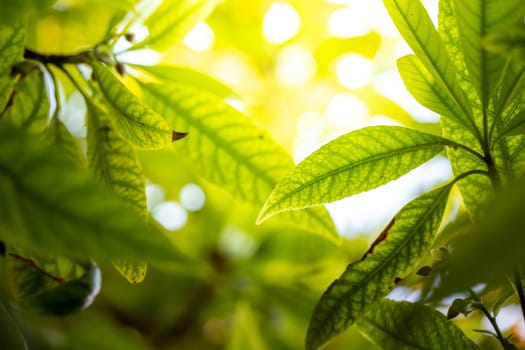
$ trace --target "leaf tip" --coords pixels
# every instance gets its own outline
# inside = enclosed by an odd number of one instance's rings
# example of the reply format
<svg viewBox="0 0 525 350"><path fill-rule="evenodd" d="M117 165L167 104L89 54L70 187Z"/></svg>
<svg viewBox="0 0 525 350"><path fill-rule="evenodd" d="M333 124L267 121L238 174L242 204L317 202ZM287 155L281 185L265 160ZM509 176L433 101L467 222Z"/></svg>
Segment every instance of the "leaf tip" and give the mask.
<svg viewBox="0 0 525 350"><path fill-rule="evenodd" d="M172 133L171 141L173 142L186 137L189 134L186 132L178 132L173 130Z"/></svg>

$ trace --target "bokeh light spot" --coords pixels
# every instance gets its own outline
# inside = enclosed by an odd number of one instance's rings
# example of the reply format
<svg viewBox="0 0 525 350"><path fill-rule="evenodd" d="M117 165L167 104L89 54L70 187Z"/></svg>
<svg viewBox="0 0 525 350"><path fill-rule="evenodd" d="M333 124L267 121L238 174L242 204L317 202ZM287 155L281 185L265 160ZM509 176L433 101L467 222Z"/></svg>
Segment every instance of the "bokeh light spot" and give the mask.
<svg viewBox="0 0 525 350"><path fill-rule="evenodd" d="M188 218L188 214L186 210L180 205L176 202L172 201L167 201L159 204L154 208L153 212L153 216L162 226L168 230L173 231L183 228L186 224Z"/></svg>
<svg viewBox="0 0 525 350"><path fill-rule="evenodd" d="M214 31L208 24L204 22L200 22L192 28L192 30L185 36L184 40L184 44L189 47L193 50L199 52L204 52L209 50L213 47L215 39Z"/></svg>
<svg viewBox="0 0 525 350"><path fill-rule="evenodd" d="M336 70L338 81L345 87L351 89L358 89L364 87L370 83L373 73L373 66L370 60L358 54L347 54L340 57L337 63Z"/></svg>
<svg viewBox="0 0 525 350"><path fill-rule="evenodd" d="M264 38L269 42L276 45L284 43L296 35L300 28L300 18L294 7L285 2L274 2L269 8L264 16L262 29Z"/></svg>
<svg viewBox="0 0 525 350"><path fill-rule="evenodd" d="M278 55L275 71L277 81L283 85L292 86L300 86L306 83L315 75L316 69L316 62L312 54L303 47L299 45L295 45L291 46L288 46L281 50Z"/></svg>
<svg viewBox="0 0 525 350"><path fill-rule="evenodd" d="M193 183L189 183L182 187L180 194L180 201L182 206L186 209L190 211L196 211L201 210L205 203L205 196L204 192L201 187Z"/></svg>

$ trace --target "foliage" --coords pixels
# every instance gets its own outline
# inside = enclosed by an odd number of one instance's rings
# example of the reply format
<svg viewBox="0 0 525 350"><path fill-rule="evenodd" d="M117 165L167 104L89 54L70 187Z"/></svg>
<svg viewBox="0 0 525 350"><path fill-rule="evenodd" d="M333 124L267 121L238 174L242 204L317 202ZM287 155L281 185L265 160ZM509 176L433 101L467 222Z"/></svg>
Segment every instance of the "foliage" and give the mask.
<svg viewBox="0 0 525 350"><path fill-rule="evenodd" d="M443 349L475 349L492 340L511 350L517 341L501 330L495 317L505 304L518 303L525 310L523 259L523 177L525 173L523 21L525 2L517 0L440 0L437 29L419 0L384 0L384 7L413 53L400 58L396 65L407 90L421 104L440 116L439 124L431 125L414 121L405 110L370 88L354 92L377 114L391 115L404 125L369 126L337 134L295 166L289 151L290 116L269 115L237 106L251 92L234 89L211 76L180 64L185 54L189 62L201 57L180 48L188 31L209 19L223 34L259 60L253 64L262 71L276 60L251 26L245 31L235 28L256 16L254 7L231 0L238 16L232 16L226 3L200 0L126 1L0 1L0 243L2 259L0 318L3 331L0 345L15 349L175 349L294 349L305 345L306 349L328 348ZM344 239L324 205L388 184L437 157L446 157L452 166L453 178L419 194L396 212L369 247L363 239ZM329 75L331 61L350 50L375 58L383 39L375 32L360 37L319 39L314 53L320 74ZM206 206L189 204L186 210L169 214L189 217L187 225L175 233L163 217L162 209L173 205L179 189L187 182L206 192ZM295 91L271 87L253 91L268 94L267 105L276 105L282 92L285 114L293 113ZM160 64L128 63L123 57L145 49L164 54ZM411 288L421 294L416 302L397 302L385 297L401 288ZM450 203L460 197L464 205L456 218ZM484 316L493 328L472 333ZM445 305L444 298L458 292L466 294ZM447 317L433 308L449 307ZM462 313L468 320L451 321ZM49 317L75 314L64 320ZM298 98L308 106L307 95ZM135 286L124 284L119 274Z"/></svg>

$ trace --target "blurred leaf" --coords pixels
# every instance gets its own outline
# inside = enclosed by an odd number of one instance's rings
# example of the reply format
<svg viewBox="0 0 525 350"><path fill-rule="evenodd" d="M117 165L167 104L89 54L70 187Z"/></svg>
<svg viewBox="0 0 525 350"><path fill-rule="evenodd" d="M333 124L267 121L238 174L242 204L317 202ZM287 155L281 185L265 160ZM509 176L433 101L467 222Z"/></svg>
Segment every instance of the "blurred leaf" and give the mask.
<svg viewBox="0 0 525 350"><path fill-rule="evenodd" d="M14 96L12 100L5 110L0 116L0 121L4 122L8 122L12 125L20 128L27 129L35 133L40 133L45 129L47 122L50 106L45 86L43 73L38 65L28 64L24 66L20 79L14 87Z"/></svg>
<svg viewBox="0 0 525 350"><path fill-rule="evenodd" d="M87 107L88 112L87 155L89 168L96 177L106 183L112 191L126 201L140 217L147 219L145 186L145 177L134 150L131 145L119 137L106 114L92 103L88 102ZM147 268L146 262L121 261L115 264L120 273L132 283L139 283L144 279Z"/></svg>
<svg viewBox="0 0 525 350"><path fill-rule="evenodd" d="M94 262L82 264L70 263L71 271L64 275L56 276L43 269L35 260L21 256L10 251L6 257L6 272L11 298L24 310L48 315L65 316L88 307L93 302L101 287L101 276L100 271ZM78 276L73 276L80 268L82 272Z"/></svg>
<svg viewBox="0 0 525 350"><path fill-rule="evenodd" d="M14 79L11 75L11 70L14 65L22 59L23 55L26 30L25 25L26 25L25 21L21 20L17 16L17 20L10 24L4 23L0 23L0 116L10 97L14 83ZM3 0L0 4L4 6L3 2L7 0ZM0 5L4 12L5 7Z"/></svg>
<svg viewBox="0 0 525 350"><path fill-rule="evenodd" d="M400 281L411 273L429 249L440 225L447 201L453 182L418 197L401 209L385 230L381 233L362 259L349 265L341 277L333 282L324 293L318 303L311 319L306 342L307 350L316 349L332 338L345 330L362 316L364 312L385 295Z"/></svg>
<svg viewBox="0 0 525 350"><path fill-rule="evenodd" d="M10 0L0 0L0 7L3 11L0 11L0 21L7 24L12 25L18 22L20 18L25 18L39 14L47 11L57 0L18 0L14 1Z"/></svg>
<svg viewBox="0 0 525 350"><path fill-rule="evenodd" d="M453 144L449 141L437 136L402 127L392 126L377 126L357 130L344 135L320 148L304 160L287 176L276 186L259 214L258 222L261 222L273 215L286 210L297 209L330 202L372 189L389 182L399 177L430 159L443 150L445 146Z"/></svg>
<svg viewBox="0 0 525 350"><path fill-rule="evenodd" d="M433 76L422 63L416 55L408 55L401 58L397 61L399 72L408 90L416 100L424 106L441 115L446 115L461 122L462 109L449 97L446 87L439 81L435 80Z"/></svg>
<svg viewBox="0 0 525 350"><path fill-rule="evenodd" d="M474 132L476 132L473 122L473 114L468 101L461 88L457 80L454 66L450 60L445 47L438 33L434 27L431 20L420 1L408 0L386 0L384 3L393 21L403 37L423 64L438 83L440 87L445 87L448 98L456 106L453 110L461 110L462 114L454 115L461 123L468 127Z"/></svg>
<svg viewBox="0 0 525 350"><path fill-rule="evenodd" d="M2 342L2 349L11 350L26 350L28 349L22 334L16 325L13 319L2 303L0 301L0 338Z"/></svg>
<svg viewBox="0 0 525 350"><path fill-rule="evenodd" d="M231 350L242 350L246 349L255 350L264 350L268 348L265 345L259 329L256 314L247 302L239 302L237 306L234 320L232 333L226 349Z"/></svg>
<svg viewBox="0 0 525 350"><path fill-rule="evenodd" d="M482 42L485 35L497 32L506 27L522 22L525 11L525 3L521 0L510 0L506 1L496 0L485 0L463 1L453 0L453 6L455 13L461 15L455 16L465 61L469 70L470 76L481 101L482 108L488 108L489 100L496 90L506 59L501 56L485 50L482 46Z"/></svg>
<svg viewBox="0 0 525 350"><path fill-rule="evenodd" d="M525 261L522 248L525 243L524 235L525 219L523 212L525 208L525 186L519 183L511 185L497 193L496 197L484 206L477 225L471 227L470 232L460 237L454 241L454 250L447 264L448 271L436 293L441 296L457 291L462 291L478 283L499 284L506 284L506 276L512 276L517 267L525 265Z"/></svg>
<svg viewBox="0 0 525 350"><path fill-rule="evenodd" d="M217 96L224 99L227 98L238 97L238 94L234 90L220 82L209 76L189 68L173 66L154 65L156 66L133 66L152 75L164 83L176 83L192 87L212 93Z"/></svg>
<svg viewBox="0 0 525 350"><path fill-rule="evenodd" d="M254 125L251 120L217 97L205 91L197 90L191 87L177 84L141 84L146 100L155 111L164 115L174 128L187 130L190 137L176 145L176 150L190 157L194 166L199 170L199 174L212 183L218 184L237 197L258 206L262 205L273 187L293 166L293 162L283 149L275 143L261 130ZM337 241L338 235L328 214L323 207L288 216L291 221L310 232L315 232Z"/></svg>
<svg viewBox="0 0 525 350"><path fill-rule="evenodd" d="M482 41L483 47L489 51L497 53L505 57L512 57L518 61L525 62L525 25L521 24L513 27L506 28L498 32L492 33L485 36Z"/></svg>
<svg viewBox="0 0 525 350"><path fill-rule="evenodd" d="M158 149L166 146L185 135L173 131L168 123L164 119L138 100L111 71L111 70L99 63L93 61L93 69L102 91L113 107L121 113L110 113L112 120L115 124L120 135L135 146L146 149Z"/></svg>
<svg viewBox="0 0 525 350"><path fill-rule="evenodd" d="M449 320L454 318L460 314L464 315L466 318L474 309L473 304L473 300L467 298L467 299L456 298L452 303L449 308L447 314L447 319L450 319Z"/></svg>
<svg viewBox="0 0 525 350"><path fill-rule="evenodd" d="M149 32L149 36L143 41L134 45L130 50L146 47L146 46L156 50L161 50L174 45L181 41L184 37L198 22L203 20L211 13L218 0L163 0L161 4L149 17L144 23Z"/></svg>
<svg viewBox="0 0 525 350"><path fill-rule="evenodd" d="M449 321L439 312L429 307L416 303L400 302L384 299L371 308L357 324L360 331L367 335L372 341L386 350L425 349L431 350L452 349L480 349L477 345L471 340L453 323Z"/></svg>
<svg viewBox="0 0 525 350"><path fill-rule="evenodd" d="M78 141L67 129L63 123L56 117L54 117L48 126L46 132L46 136L49 143L53 145L57 148L61 150L68 159L80 166L85 166L85 159Z"/></svg>
<svg viewBox="0 0 525 350"><path fill-rule="evenodd" d="M51 253L60 253L67 256L83 258L91 257L103 259L130 258L141 260L147 259L158 262L167 262L180 259L180 254L172 247L167 239L158 233L150 231L143 219L139 217L120 199L107 190L105 186L93 180L59 151L33 137L28 143L30 136L24 133L18 132L4 126L0 131L0 185L3 198L0 208L0 240L13 244L21 248L30 247Z"/></svg>

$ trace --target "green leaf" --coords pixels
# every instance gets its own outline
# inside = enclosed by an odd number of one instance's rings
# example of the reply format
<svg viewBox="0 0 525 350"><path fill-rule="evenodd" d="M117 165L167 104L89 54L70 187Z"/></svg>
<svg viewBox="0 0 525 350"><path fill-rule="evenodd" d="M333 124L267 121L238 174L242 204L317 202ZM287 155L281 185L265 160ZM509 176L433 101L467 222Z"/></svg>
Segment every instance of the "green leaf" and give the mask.
<svg viewBox="0 0 525 350"><path fill-rule="evenodd" d="M482 0L464 1L453 0L453 5L461 42L465 60L483 108L487 108L490 97L495 93L506 58L485 50L481 44L486 35L499 32L503 28L522 22L525 11L525 6L522 0L503 1L499 0Z"/></svg>
<svg viewBox="0 0 525 350"><path fill-rule="evenodd" d="M129 142L138 147L145 149L158 149L166 146L170 144L175 140L184 136L184 134L176 133L162 117L154 112L148 107L139 101L111 71L100 63L94 62L92 64L95 75L102 91L106 98L119 113L112 113L110 114L119 134Z"/></svg>
<svg viewBox="0 0 525 350"><path fill-rule="evenodd" d="M201 176L213 183L219 185L242 200L261 206L277 182L294 166L288 154L274 142L248 118L214 95L191 87L177 84L141 84L145 99L153 109L164 115L174 128L186 129L191 135L175 147L176 151L189 157ZM303 213L295 213L286 218L310 232L315 232L335 240L340 239L325 208L316 208Z"/></svg>
<svg viewBox="0 0 525 350"><path fill-rule="evenodd" d="M23 56L26 31L26 25L25 21L21 20L19 16L16 16L17 20L11 24L0 23L0 76L9 75L13 66L21 60ZM3 10L6 8L2 5Z"/></svg>
<svg viewBox="0 0 525 350"><path fill-rule="evenodd" d="M164 83L176 83L192 87L212 93L217 96L224 99L227 98L238 97L238 94L234 90L220 82L209 76L194 70L188 68L175 66L168 66L157 65L153 66L133 66L154 76L157 79Z"/></svg>
<svg viewBox="0 0 525 350"><path fill-rule="evenodd" d="M135 211L141 217L146 220L147 216L145 186L145 178L141 167L136 156L135 151L129 143L124 140L117 134L105 113L92 103L87 102L88 119L87 150L88 165L94 176L107 184L112 191L126 201ZM139 283L144 279L148 265L144 262L121 261L115 264L118 271L132 283Z"/></svg>
<svg viewBox="0 0 525 350"><path fill-rule="evenodd" d="M421 259L428 251L441 222L449 193L453 182L420 196L403 207L372 245L362 259L349 265L341 276L332 283L322 296L316 307L310 322L306 343L307 350L316 349L332 338L345 330L357 320L372 305L387 294L398 282L409 275L417 266Z"/></svg>
<svg viewBox="0 0 525 350"><path fill-rule="evenodd" d="M101 276L100 271L94 262L79 264L67 260L67 268L60 275L49 271L36 260L22 256L13 252L9 252L6 256L6 271L10 296L23 310L44 314L59 316L65 316L88 307L93 302L101 287ZM57 260L47 264L56 269L64 263Z"/></svg>
<svg viewBox="0 0 525 350"><path fill-rule="evenodd" d="M258 222L261 222L273 215L286 210L303 208L333 201L375 188L399 177L421 164L429 160L448 146L453 144L449 141L437 136L402 127L392 126L376 126L357 130L344 135L323 146L304 160L287 176L278 183L259 214Z"/></svg>
<svg viewBox="0 0 525 350"><path fill-rule="evenodd" d="M477 345L464 334L459 327L445 318L440 312L419 303L400 302L384 299L371 308L357 324L360 330L372 341L386 350L398 350L421 349L431 350L454 349L480 349Z"/></svg>
<svg viewBox="0 0 525 350"><path fill-rule="evenodd" d="M84 171L80 169L58 150L48 146L37 138L4 126L0 130L0 193L2 193L2 202L0 206L0 240L24 248L60 254L71 257L85 258L116 259L121 258L167 262L179 259L180 255L165 237L150 230L142 218L138 216L119 198L106 189L104 185L94 180Z"/></svg>
<svg viewBox="0 0 525 350"><path fill-rule="evenodd" d="M43 73L38 65L31 64L25 65L20 79L14 87L14 96L11 102L0 117L1 122L7 122L16 127L26 129L32 132L37 133L43 132L46 127L49 113L50 106L46 90Z"/></svg>
<svg viewBox="0 0 525 350"><path fill-rule="evenodd" d="M46 136L51 145L53 145L62 151L71 161L76 163L80 166L85 166L85 159L82 152L79 142L67 129L63 123L59 119L55 117L51 122L46 131Z"/></svg>
<svg viewBox="0 0 525 350"><path fill-rule="evenodd" d="M27 346L23 337L20 331L16 325L13 319L2 303L0 303L0 339L2 339L2 345L4 349L15 350L27 350Z"/></svg>
<svg viewBox="0 0 525 350"><path fill-rule="evenodd" d="M525 134L525 109L523 109L506 125L505 125L503 130L501 133L502 136L513 136Z"/></svg>
<svg viewBox="0 0 525 350"><path fill-rule="evenodd" d="M393 21L403 37L423 64L438 83L440 87L445 87L448 98L452 103L457 105L454 110L458 109L463 112L458 115L452 115L461 123L470 128L473 132L477 132L472 120L473 114L469 104L458 82L454 68L443 42L440 37L427 13L419 0L385 0L384 3Z"/></svg>
<svg viewBox="0 0 525 350"><path fill-rule="evenodd" d="M525 25L521 24L516 26L510 27L495 33L486 35L483 39L482 43L484 48L489 51L497 53L506 57L510 56L518 61L525 62Z"/></svg>
<svg viewBox="0 0 525 350"><path fill-rule="evenodd" d="M213 10L218 0L164 0L161 4L149 17L144 23L149 32L149 36L143 41L133 46L130 50L140 48L147 46L157 50L161 50L180 42L190 29L200 21L205 19Z"/></svg>
<svg viewBox="0 0 525 350"><path fill-rule="evenodd" d="M461 108L454 101L450 99L446 88L441 82L436 80L419 59L416 55L408 55L401 58L397 61L399 72L408 90L417 101L429 109L441 115L447 115L457 119L462 113Z"/></svg>

